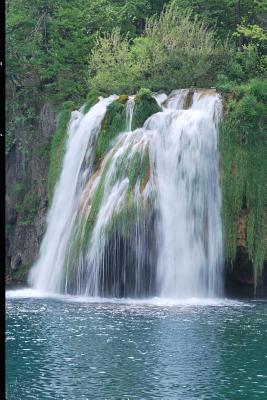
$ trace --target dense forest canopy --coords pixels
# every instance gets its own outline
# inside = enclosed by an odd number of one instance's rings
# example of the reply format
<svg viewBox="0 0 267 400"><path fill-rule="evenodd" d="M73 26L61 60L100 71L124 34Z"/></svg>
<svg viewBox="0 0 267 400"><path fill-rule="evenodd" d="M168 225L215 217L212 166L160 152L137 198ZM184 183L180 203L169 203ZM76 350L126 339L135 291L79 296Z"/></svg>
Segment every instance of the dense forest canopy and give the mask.
<svg viewBox="0 0 267 400"><path fill-rule="evenodd" d="M145 38L150 38L153 32L147 33L146 19L158 15L171 2L160 0L156 1L148 0L117 0L113 1L105 0L77 0L73 1L61 0L52 1L48 0L6 0L6 50L7 84L10 90L21 92L25 88L31 86L45 95L52 96L57 101L71 98L80 101L87 93L90 84L87 80L87 71L91 53L96 44L97 38L111 32L115 29L132 44L143 50ZM218 0L210 2L203 0L177 0L172 2L173 7L180 16L180 20L187 9L191 10L191 20L197 17L205 29L214 30L214 35L218 41L224 43L227 39L234 48L238 41L244 47L251 46L261 56L266 49L266 35L263 30L266 26L266 0ZM233 61L237 54L232 54ZM248 57L252 57L250 50Z"/></svg>
<svg viewBox="0 0 267 400"><path fill-rule="evenodd" d="M6 149L7 156L14 147L20 153L25 166L35 148L33 143L41 106L47 102L51 103L56 111L62 110L68 117L70 110L83 104L86 98L89 106L97 95L135 93L142 88L167 91L187 87L217 87L225 96L225 118L222 128L221 141L223 206L222 211L225 234L225 255L230 260L235 259L237 231L236 223L242 210L246 209L248 214L248 252L257 272L261 270L266 251L264 219L266 204L266 188L263 182L266 175L266 138L264 128L266 124L267 16L267 0L175 0L171 1L155 0L6 0L6 114L7 118ZM51 146L41 151L51 153L49 192L60 167L58 163L51 173L51 165L59 158L53 149L64 148L65 125L60 125ZM26 205L31 219L32 202L27 200ZM23 187L23 172L20 180Z"/></svg>

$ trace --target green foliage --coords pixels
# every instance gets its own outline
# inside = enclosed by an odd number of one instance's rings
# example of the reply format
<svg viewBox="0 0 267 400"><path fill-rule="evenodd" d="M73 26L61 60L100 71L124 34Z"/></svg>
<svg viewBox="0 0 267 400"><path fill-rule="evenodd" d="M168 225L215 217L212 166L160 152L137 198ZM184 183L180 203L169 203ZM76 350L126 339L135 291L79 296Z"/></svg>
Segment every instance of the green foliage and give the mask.
<svg viewBox="0 0 267 400"><path fill-rule="evenodd" d="M155 113L161 111L161 110L156 101L152 96L151 92L147 89L141 88L137 93L135 100L134 110L133 114L132 127L133 130L137 128L142 127L147 118L148 118Z"/></svg>
<svg viewBox="0 0 267 400"><path fill-rule="evenodd" d="M90 63L90 72L89 87L100 89L106 93L126 93L135 92L142 86L155 90L162 89L169 90L176 88L195 85L202 86L216 85L218 74L222 74L230 80L235 80L240 71L240 62L247 64L246 70L242 70L242 77L236 79L247 80L256 70L260 73L266 71L267 60L261 45L261 56L255 69L253 51L245 51L237 56L244 60L229 63L235 56L228 46L215 45L211 29L207 33L206 26L216 29L215 35L223 40L237 29L236 0L217 0L210 2L203 0L176 0L171 3L164 0L114 0L92 0L88 2L81 0L24 0L6 0L6 37L7 113L6 148L7 154L15 143L22 155L25 163L29 156L39 109L39 103L48 97L50 102L58 104L67 99L80 103L88 90L85 78ZM259 31L261 40L266 4L265 0L242 0L240 27L249 40L244 44L259 47ZM94 104L95 98L89 96L86 111ZM191 14L183 11L189 8L193 10ZM157 19L164 6L166 11Z"/></svg>
<svg viewBox="0 0 267 400"><path fill-rule="evenodd" d="M265 60L264 56L259 56L257 48L255 45L250 44L243 46L242 51L238 49L233 55L223 73L218 75L217 84L217 88L224 92L230 93L234 88L236 96L243 91L244 93L244 83L255 78L259 78L265 75L267 70L267 63L265 66ZM239 87L236 85L239 84Z"/></svg>
<svg viewBox="0 0 267 400"><path fill-rule="evenodd" d="M116 0L112 2L108 0L23 0L6 0L6 58L6 130L5 134L6 154L10 153L11 149L15 149L21 157L23 172L26 172L27 161L31 160L32 154L42 157L48 153L46 148L41 149L37 148L35 132L38 128L38 119L41 107L46 100L57 108L66 100L72 100L77 104L81 103L89 89L87 85L86 78L88 67L88 56L94 45L99 32L110 32L115 28L120 28L122 32L132 38L143 33L145 18L161 11L165 0ZM94 104L94 100L88 99L87 108Z"/></svg>
<svg viewBox="0 0 267 400"><path fill-rule="evenodd" d="M58 103L70 99L80 101L85 96L88 89L84 79L88 62L88 53L92 48L99 31L110 32L117 27L121 28L122 32L132 38L143 32L145 18L152 15L156 12L160 12L165 1L161 0L126 0L122 1L118 0L113 1L107 0L92 0L88 1L80 0L6 0L7 63L8 67L7 71L11 79L16 78L17 81L26 76L36 81L41 91Z"/></svg>
<svg viewBox="0 0 267 400"><path fill-rule="evenodd" d="M254 52L254 60L256 57L256 67L251 65L251 68L254 68L254 74L265 73L266 75L267 69L267 62L266 58L267 46L267 37L266 30L256 24L249 25L243 24L245 25L238 25L236 30L233 35L235 37L241 37L244 43L241 49L241 54L245 49L246 57L243 56L243 60L246 61L246 58ZM247 68L249 70L249 64Z"/></svg>
<svg viewBox="0 0 267 400"><path fill-rule="evenodd" d="M257 280L261 278L261 274L265 252L266 229L264 220L266 211L266 191L265 178L267 173L266 150L266 129L267 115L266 108L267 82L254 79L236 90L232 88L235 97L227 98L227 112L221 128L220 141L220 150L223 169L222 178L222 212L224 231L225 255L230 261L235 259L237 239L237 222L241 215L242 210L245 210L248 216L247 227L247 245L250 258L254 266L255 285L257 284Z"/></svg>
<svg viewBox="0 0 267 400"><path fill-rule="evenodd" d="M141 153L137 151L132 156L129 163L129 171L126 172L127 175L125 176L128 176L129 182L128 190L129 192L133 190L140 174L140 168L142 171L142 155Z"/></svg>
<svg viewBox="0 0 267 400"><path fill-rule="evenodd" d="M265 32L259 25L255 24L246 26L238 25L238 26L235 33L232 35L236 37L239 36L241 34L245 35L244 36L252 41L259 42L266 42L267 40L267 36Z"/></svg>
<svg viewBox="0 0 267 400"><path fill-rule="evenodd" d="M212 29L216 29L216 36L223 40L232 35L232 33L236 30L236 26L239 18L248 23L252 24L260 20L266 9L266 0L240 0L240 10L238 11L238 0L215 0L211 1L203 0L175 0L175 2L179 8L183 9L188 8L192 9L194 15L199 16L208 27Z"/></svg>
<svg viewBox="0 0 267 400"><path fill-rule="evenodd" d="M202 38L211 38L212 34L205 32L205 26L193 21L196 16L210 28L216 28L215 34L224 40L236 30L236 0L217 0L210 2L203 0L176 0L168 6L163 17L158 20L154 17L146 23L146 18L159 14L169 2L164 0L116 0L112 3L108 0L92 0L88 2L81 0L24 0L6 0L6 68L8 92L7 97L7 153L14 143L20 143L23 153L27 153L38 111L38 102L46 97L57 105L68 98L80 103L88 90L85 79L89 62L93 80L89 82L90 89L94 86L110 92L125 93L136 92L142 85L154 89L171 89L184 86L213 84L215 71L229 59L223 50L216 49L208 64L203 47L207 50L211 46ZM266 8L266 0L243 0L241 6L241 23L240 28L245 36L253 38L253 42L264 34L262 30ZM266 67L266 59L263 54L260 64L262 68ZM176 50L170 52L169 45L176 41ZM184 10L189 8L193 11L184 19ZM95 46L95 40L97 45L88 59L88 55ZM24 135L15 135L19 131Z"/></svg>
<svg viewBox="0 0 267 400"><path fill-rule="evenodd" d="M149 153L147 150L143 156L142 161L141 176L140 174L141 180L141 190L143 190L149 179L150 175L150 162Z"/></svg>
<svg viewBox="0 0 267 400"><path fill-rule="evenodd" d="M51 203L54 188L60 173L61 168L65 150L65 146L67 135L67 129L70 118L71 112L73 108L73 102L65 102L63 105L62 110L59 115L58 125L55 133L52 138L50 154L50 159L48 177L48 192L49 200Z"/></svg>
<svg viewBox="0 0 267 400"><path fill-rule="evenodd" d="M229 56L230 48L216 44L213 33L207 30L204 24L196 18L192 18L190 11L182 11L173 2L165 7L159 18L152 17L146 21L145 35L134 40L133 44L116 29L111 33L99 38L89 60L89 84L93 87L100 90L104 88L111 93L133 92L144 86L152 90L177 88L189 86L207 86L212 84L215 80L217 73L221 71Z"/></svg>
<svg viewBox="0 0 267 400"><path fill-rule="evenodd" d="M101 90L107 90L111 93L116 93L120 94L124 92L129 92L132 83L131 68L131 62L129 50L129 44L127 40L122 38L118 29L116 29L109 34L105 34L103 37L99 36L96 42L96 46L92 51L89 62L89 75L95 78L89 81L89 84L94 88Z"/></svg>

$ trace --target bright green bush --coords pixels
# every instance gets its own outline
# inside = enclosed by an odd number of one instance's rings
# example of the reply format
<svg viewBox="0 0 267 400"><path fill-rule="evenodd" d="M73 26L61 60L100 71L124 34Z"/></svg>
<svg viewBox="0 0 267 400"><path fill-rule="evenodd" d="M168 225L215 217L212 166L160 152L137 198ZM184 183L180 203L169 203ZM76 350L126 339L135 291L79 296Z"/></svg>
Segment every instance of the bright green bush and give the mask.
<svg viewBox="0 0 267 400"><path fill-rule="evenodd" d="M182 11L173 2L165 7L159 18L153 17L147 20L145 30L145 35L134 40L132 44L116 30L111 33L99 38L89 60L89 83L94 89L107 90L111 93L134 92L144 86L152 90L164 89L169 90L175 88L194 86L208 86L215 82L217 74L223 70L229 56L230 49L226 46L219 45L215 40L212 31L208 31L203 23L196 17L192 18L190 11Z"/></svg>
<svg viewBox="0 0 267 400"><path fill-rule="evenodd" d="M123 94L121 93L129 92L132 84L132 77L131 64L128 39L122 37L118 29L114 29L112 33L104 35L103 37L99 36L96 42L96 45L91 54L89 60L89 84L93 89L102 91L103 90L112 93Z"/></svg>

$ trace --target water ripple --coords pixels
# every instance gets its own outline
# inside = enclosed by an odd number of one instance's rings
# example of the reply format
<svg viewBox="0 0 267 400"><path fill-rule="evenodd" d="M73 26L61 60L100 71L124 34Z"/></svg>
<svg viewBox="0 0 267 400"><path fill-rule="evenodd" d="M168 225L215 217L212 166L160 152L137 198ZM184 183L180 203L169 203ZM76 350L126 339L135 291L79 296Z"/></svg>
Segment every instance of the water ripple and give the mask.
<svg viewBox="0 0 267 400"><path fill-rule="evenodd" d="M154 299L147 301L94 301L61 296L52 298L22 293L7 293L6 310L6 398L10 400L25 399L68 399L104 399L112 400L123 399L151 399L186 400L203 399L248 400L265 399L267 391L267 302L241 302L225 300L171 302Z"/></svg>

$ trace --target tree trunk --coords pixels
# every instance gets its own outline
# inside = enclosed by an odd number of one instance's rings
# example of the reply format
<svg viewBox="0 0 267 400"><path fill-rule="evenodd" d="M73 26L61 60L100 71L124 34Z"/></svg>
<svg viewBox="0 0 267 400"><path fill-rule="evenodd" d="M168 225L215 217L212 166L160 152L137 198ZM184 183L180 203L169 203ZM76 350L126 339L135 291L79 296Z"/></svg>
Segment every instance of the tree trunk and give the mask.
<svg viewBox="0 0 267 400"><path fill-rule="evenodd" d="M236 5L236 26L240 25L241 17L241 4L240 0L237 0ZM238 38L237 43L237 45L240 51L243 51L244 36L243 33L241 33Z"/></svg>

